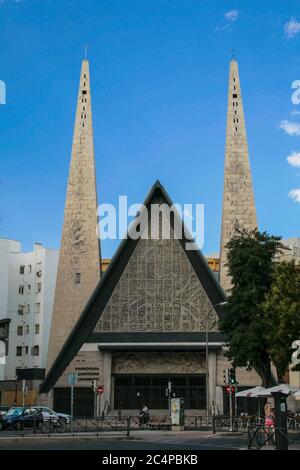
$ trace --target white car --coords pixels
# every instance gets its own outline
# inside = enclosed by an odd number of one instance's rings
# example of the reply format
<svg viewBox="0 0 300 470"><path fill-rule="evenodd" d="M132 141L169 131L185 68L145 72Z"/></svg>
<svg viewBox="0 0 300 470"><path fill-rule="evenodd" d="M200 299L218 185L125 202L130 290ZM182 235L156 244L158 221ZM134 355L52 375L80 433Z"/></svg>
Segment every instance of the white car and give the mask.
<svg viewBox="0 0 300 470"><path fill-rule="evenodd" d="M34 408L37 408L42 414L45 421L50 420L55 423L60 420L66 424L70 423L71 419L71 416L67 414L62 413L58 413L54 411L47 407L41 406L37 406Z"/></svg>

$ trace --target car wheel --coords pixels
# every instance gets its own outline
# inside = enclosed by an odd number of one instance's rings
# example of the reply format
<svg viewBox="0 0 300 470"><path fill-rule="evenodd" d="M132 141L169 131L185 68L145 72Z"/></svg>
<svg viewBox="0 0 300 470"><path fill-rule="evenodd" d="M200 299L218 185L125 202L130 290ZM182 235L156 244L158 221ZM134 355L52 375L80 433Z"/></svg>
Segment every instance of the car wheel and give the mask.
<svg viewBox="0 0 300 470"><path fill-rule="evenodd" d="M23 428L23 424L22 426L23 423L22 422L18 422L16 425L16 429L19 431L21 431Z"/></svg>
<svg viewBox="0 0 300 470"><path fill-rule="evenodd" d="M59 419L59 421L57 423L56 429L58 433L62 433L66 431L66 420L64 419Z"/></svg>
<svg viewBox="0 0 300 470"><path fill-rule="evenodd" d="M0 431L4 430L3 429L3 424L0 420Z"/></svg>

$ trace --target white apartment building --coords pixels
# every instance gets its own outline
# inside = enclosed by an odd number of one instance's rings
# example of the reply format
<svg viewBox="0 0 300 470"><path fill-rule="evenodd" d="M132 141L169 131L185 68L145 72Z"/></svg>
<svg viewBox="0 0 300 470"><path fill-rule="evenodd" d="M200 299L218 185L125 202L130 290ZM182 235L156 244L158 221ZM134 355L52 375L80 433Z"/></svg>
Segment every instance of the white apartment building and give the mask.
<svg viewBox="0 0 300 470"><path fill-rule="evenodd" d="M5 359L0 361L0 390L6 382L18 379L34 380L42 378L45 368L55 288L59 251L45 248L40 244L35 242L33 252L25 253L21 251L21 242L7 239L0 239L0 338L7 349Z"/></svg>

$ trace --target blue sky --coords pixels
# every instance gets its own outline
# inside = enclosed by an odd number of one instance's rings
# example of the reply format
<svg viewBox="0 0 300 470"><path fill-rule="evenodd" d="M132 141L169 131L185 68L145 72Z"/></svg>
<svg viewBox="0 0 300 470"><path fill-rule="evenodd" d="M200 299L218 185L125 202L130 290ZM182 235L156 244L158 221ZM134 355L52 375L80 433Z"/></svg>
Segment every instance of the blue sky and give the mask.
<svg viewBox="0 0 300 470"><path fill-rule="evenodd" d="M300 79L300 0L275 0L259 2L240 1L172 0L0 0L0 79L7 84L7 105L0 105L0 218L0 236L22 240L24 250L30 250L36 240L48 247L59 248L80 68L85 43L89 44L95 148L99 202L116 203L119 194L128 195L129 203L142 202L157 177L164 185L175 203L205 203L205 253L218 252L221 220L228 72L233 46L239 66L257 209L260 228L285 237L300 235L300 194L296 191L300 186L300 105L291 102L292 82ZM106 241L102 245L103 256L113 255L117 243Z"/></svg>

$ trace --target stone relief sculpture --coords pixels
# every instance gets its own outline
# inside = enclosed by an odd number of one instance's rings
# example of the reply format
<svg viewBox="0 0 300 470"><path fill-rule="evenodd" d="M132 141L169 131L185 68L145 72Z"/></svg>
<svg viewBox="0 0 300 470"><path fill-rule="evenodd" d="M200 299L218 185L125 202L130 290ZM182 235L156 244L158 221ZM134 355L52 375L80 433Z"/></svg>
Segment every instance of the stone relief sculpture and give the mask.
<svg viewBox="0 0 300 470"><path fill-rule="evenodd" d="M178 331L190 332L195 331L205 331L207 321L209 330L216 330L217 317L215 312L211 309L211 304L195 272L178 240L173 237L169 240L161 239L140 239L96 327L94 332L148 332L155 331L159 332Z"/></svg>
<svg viewBox="0 0 300 470"><path fill-rule="evenodd" d="M125 353L117 352L113 353L113 361L112 370L114 374L137 373L143 373L146 369L148 373L197 373L205 371L205 356L198 352L189 351L190 352L138 352L129 352Z"/></svg>

